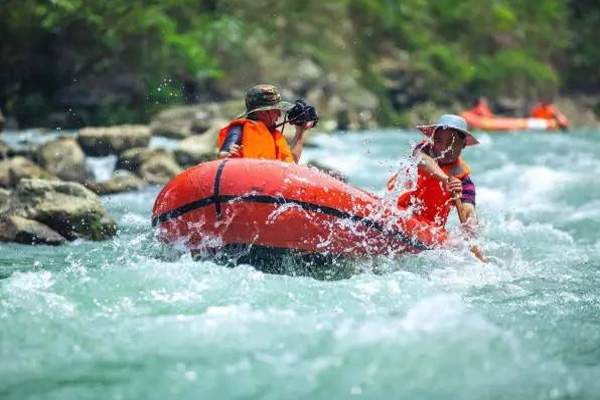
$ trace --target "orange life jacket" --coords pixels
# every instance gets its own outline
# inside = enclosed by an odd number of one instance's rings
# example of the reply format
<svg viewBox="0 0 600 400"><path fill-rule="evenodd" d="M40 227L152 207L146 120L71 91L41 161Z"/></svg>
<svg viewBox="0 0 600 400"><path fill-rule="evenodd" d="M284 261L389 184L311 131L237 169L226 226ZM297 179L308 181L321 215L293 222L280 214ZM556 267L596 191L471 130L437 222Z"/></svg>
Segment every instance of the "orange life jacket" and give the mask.
<svg viewBox="0 0 600 400"><path fill-rule="evenodd" d="M433 222L436 226L441 227L445 225L452 206L452 193L446 189L445 185L434 177L425 171L420 170L418 171L416 188L406 192L399 196L397 203L397 207L403 209L410 207L414 210L414 214ZM470 168L460 157L457 161L451 164L440 166L447 175L458 179L462 179L471 172ZM393 190L395 186L398 173L394 174L389 180L387 186L388 190Z"/></svg>
<svg viewBox="0 0 600 400"><path fill-rule="evenodd" d="M559 126L566 127L569 125L569 121L555 106L551 104L547 104L537 103L533 108L530 115L534 118L539 118L549 120L555 120Z"/></svg>
<svg viewBox="0 0 600 400"><path fill-rule="evenodd" d="M263 122L240 118L232 121L225 127L220 130L217 143L219 150L223 145L230 128L235 125L243 125L241 147L241 158L248 158L278 160L290 163L295 163L292 153L286 140L282 133L277 130L271 132Z"/></svg>
<svg viewBox="0 0 600 400"><path fill-rule="evenodd" d="M495 115L494 114L491 110L487 104L487 102L482 101L478 101L478 103L473 107L469 110L471 112L477 115L485 117L492 117Z"/></svg>

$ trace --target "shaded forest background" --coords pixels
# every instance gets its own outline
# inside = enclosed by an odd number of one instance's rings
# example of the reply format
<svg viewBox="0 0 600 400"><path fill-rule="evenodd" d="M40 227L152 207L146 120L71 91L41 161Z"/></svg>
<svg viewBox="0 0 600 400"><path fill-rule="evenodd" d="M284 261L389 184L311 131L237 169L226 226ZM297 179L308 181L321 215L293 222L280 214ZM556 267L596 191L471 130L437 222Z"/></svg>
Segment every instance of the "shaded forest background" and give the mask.
<svg viewBox="0 0 600 400"><path fill-rule="evenodd" d="M329 110L372 108L376 120L383 124L398 123L410 109L431 102L442 105L458 102L467 104L480 94L493 99L533 99L571 93L600 94L600 0L327 0L261 0L245 1L223 0L1 0L0 5L0 108L21 126L62 126L105 125L148 121L158 110L176 104L240 99L247 88L257 83L274 83L284 89L284 96L308 97Z"/></svg>

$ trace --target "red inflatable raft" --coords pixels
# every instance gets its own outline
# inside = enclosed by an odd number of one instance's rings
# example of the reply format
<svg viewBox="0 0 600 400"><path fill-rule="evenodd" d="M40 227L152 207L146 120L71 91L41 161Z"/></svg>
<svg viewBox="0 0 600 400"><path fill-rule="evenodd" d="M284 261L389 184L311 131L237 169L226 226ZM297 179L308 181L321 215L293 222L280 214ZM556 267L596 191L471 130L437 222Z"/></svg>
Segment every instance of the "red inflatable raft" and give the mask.
<svg viewBox="0 0 600 400"><path fill-rule="evenodd" d="M158 195L153 210L153 225L159 229L159 238L166 243L180 243L193 252L230 246L247 246L278 250L291 250L304 254L331 254L344 257L351 257L380 254L394 256L405 252L414 253L439 245L447 239L445 230L432 228L428 223L413 217L398 218L399 211L385 211L382 207L382 200L364 191L342 182L314 168L273 161L246 159L230 159L208 162L188 169L169 182Z"/></svg>
<svg viewBox="0 0 600 400"><path fill-rule="evenodd" d="M559 127L556 121L552 120L537 118L520 118L490 117L482 116L469 111L465 111L460 114L467 122L469 127L489 131L531 130L543 131L552 130L557 130Z"/></svg>

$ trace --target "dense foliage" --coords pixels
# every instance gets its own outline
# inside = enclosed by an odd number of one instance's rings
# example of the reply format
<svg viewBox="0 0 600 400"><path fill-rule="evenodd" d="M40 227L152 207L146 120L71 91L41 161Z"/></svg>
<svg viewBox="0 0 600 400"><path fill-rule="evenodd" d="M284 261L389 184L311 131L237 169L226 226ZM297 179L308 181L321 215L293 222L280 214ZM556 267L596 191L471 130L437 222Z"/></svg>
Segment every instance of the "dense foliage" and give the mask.
<svg viewBox="0 0 600 400"><path fill-rule="evenodd" d="M599 58L595 40L600 32L600 2L596 0L539 0L535 1L509 0L331 0L257 0L249 2L230 0L2 0L0 6L0 108L24 124L82 124L145 121L159 108L167 104L222 98L235 95L252 84L263 81L285 84L294 72L293 65L303 59L309 59L340 82L351 76L379 97L384 116L394 114L425 100L440 102L471 99L477 95L523 97L551 96L558 91L597 91L600 85ZM345 85L336 83L335 90L346 97Z"/></svg>

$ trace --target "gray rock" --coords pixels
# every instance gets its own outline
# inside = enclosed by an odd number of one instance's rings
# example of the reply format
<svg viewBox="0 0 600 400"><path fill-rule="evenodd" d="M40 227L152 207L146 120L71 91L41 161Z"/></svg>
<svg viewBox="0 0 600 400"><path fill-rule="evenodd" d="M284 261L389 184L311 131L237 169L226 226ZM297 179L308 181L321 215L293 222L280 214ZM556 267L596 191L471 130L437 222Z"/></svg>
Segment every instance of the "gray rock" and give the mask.
<svg viewBox="0 0 600 400"><path fill-rule="evenodd" d="M213 121L219 119L229 120L243 112L245 107L243 100L235 100L219 103L207 103L191 106L178 106L161 111L151 122L151 130L153 136L161 136L178 139L182 139L195 134L201 133L215 125Z"/></svg>
<svg viewBox="0 0 600 400"><path fill-rule="evenodd" d="M190 127L192 134L197 135L203 134L211 128L213 124L212 116L209 112L205 110L200 110L202 111L197 111L192 119L191 123L191 127Z"/></svg>
<svg viewBox="0 0 600 400"><path fill-rule="evenodd" d="M171 154L163 156L156 156L143 163L139 170L139 174L146 182L154 184L162 184L166 183L182 171Z"/></svg>
<svg viewBox="0 0 600 400"><path fill-rule="evenodd" d="M138 191L146 187L146 183L142 179L130 172L125 170L117 170L112 178L108 181L86 184L87 187L98 195L104 195L120 193L131 191Z"/></svg>
<svg viewBox="0 0 600 400"><path fill-rule="evenodd" d="M175 160L172 153L164 149L159 148L153 149L140 149L138 148L127 151L121 155L117 162L116 169L122 169L134 172L148 183L157 184L163 184L167 182L176 175L181 172L181 169Z"/></svg>
<svg viewBox="0 0 600 400"><path fill-rule="evenodd" d="M217 119L207 131L200 135L194 135L182 140L174 151L175 158L178 164L184 167L188 167L199 163L215 159L217 152L217 138L219 130L228 123L226 121Z"/></svg>
<svg viewBox="0 0 600 400"><path fill-rule="evenodd" d="M92 156L106 156L112 154L119 154L129 149L139 147L147 147L150 140L150 127L142 125L123 125L121 126L91 128L93 127L84 128L80 131L77 139L85 154Z"/></svg>
<svg viewBox="0 0 600 400"><path fill-rule="evenodd" d="M47 226L39 222L14 215L0 219L0 241L9 242L13 242L25 244L37 244L58 245L66 243L66 239L58 233Z"/></svg>
<svg viewBox="0 0 600 400"><path fill-rule="evenodd" d="M322 68L313 61L307 58L304 58L295 64L293 72L290 75L288 85L281 90L287 90L287 88L291 89L294 93L304 94L312 87L316 86L322 81L325 74ZM288 93L288 99L290 96Z"/></svg>
<svg viewBox="0 0 600 400"><path fill-rule="evenodd" d="M178 106L161 111L152 121L150 127L153 136L160 136L177 139L182 139L191 135L192 131L191 126L196 114L202 111L196 106Z"/></svg>
<svg viewBox="0 0 600 400"><path fill-rule="evenodd" d="M135 148L125 151L124 153L120 154L116 164L116 169L119 170L119 169L131 171L138 174L140 168L143 163L156 156L162 156L170 154L167 150L160 148Z"/></svg>
<svg viewBox="0 0 600 400"><path fill-rule="evenodd" d="M55 178L52 174L42 168L30 160L20 156L14 157L0 161L0 187L11 188L16 186L21 179L30 178L47 179L51 179Z"/></svg>
<svg viewBox="0 0 600 400"><path fill-rule="evenodd" d="M42 145L37 151L36 156L38 163L48 171L63 180L69 181L84 182L86 178L86 172L85 155L75 138L63 136Z"/></svg>
<svg viewBox="0 0 600 400"><path fill-rule="evenodd" d="M22 179L11 196L8 214L15 215L43 223L70 241L79 238L95 240L104 240L116 234L117 226L114 220L104 209L98 196L80 184L74 182L48 181L36 179Z"/></svg>

